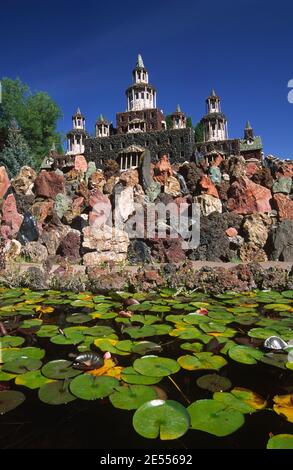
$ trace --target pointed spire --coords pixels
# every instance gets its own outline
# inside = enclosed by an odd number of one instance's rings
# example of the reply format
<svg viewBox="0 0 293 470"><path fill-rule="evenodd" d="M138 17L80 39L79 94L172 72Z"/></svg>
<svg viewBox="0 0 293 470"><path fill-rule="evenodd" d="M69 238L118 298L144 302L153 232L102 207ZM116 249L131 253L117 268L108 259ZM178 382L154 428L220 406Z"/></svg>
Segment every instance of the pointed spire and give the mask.
<svg viewBox="0 0 293 470"><path fill-rule="evenodd" d="M246 124L245 129L252 129L251 125L249 120L247 120Z"/></svg>
<svg viewBox="0 0 293 470"><path fill-rule="evenodd" d="M99 120L102 121L104 121L104 118L102 114L100 114Z"/></svg>
<svg viewBox="0 0 293 470"><path fill-rule="evenodd" d="M213 88L211 92L211 95L209 96L216 97L217 96L215 91L214 88Z"/></svg>
<svg viewBox="0 0 293 470"><path fill-rule="evenodd" d="M141 54L138 54L136 66L136 68L145 68L144 65L144 64Z"/></svg>
<svg viewBox="0 0 293 470"><path fill-rule="evenodd" d="M52 143L51 152L56 152L56 146L55 142Z"/></svg>
<svg viewBox="0 0 293 470"><path fill-rule="evenodd" d="M81 115L81 112L79 107L78 106L76 113L76 115Z"/></svg>
<svg viewBox="0 0 293 470"><path fill-rule="evenodd" d="M177 113L181 113L181 109L179 104L177 104L176 111Z"/></svg>

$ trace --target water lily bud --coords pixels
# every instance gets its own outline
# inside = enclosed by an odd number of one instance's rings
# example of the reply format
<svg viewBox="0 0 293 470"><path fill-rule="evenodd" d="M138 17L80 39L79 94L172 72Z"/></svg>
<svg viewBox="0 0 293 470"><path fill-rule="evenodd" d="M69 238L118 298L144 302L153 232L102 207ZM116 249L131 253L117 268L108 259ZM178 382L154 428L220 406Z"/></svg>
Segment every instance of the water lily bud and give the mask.
<svg viewBox="0 0 293 470"><path fill-rule="evenodd" d="M104 360L111 359L111 357L112 357L110 352L106 352L103 357L104 357Z"/></svg>

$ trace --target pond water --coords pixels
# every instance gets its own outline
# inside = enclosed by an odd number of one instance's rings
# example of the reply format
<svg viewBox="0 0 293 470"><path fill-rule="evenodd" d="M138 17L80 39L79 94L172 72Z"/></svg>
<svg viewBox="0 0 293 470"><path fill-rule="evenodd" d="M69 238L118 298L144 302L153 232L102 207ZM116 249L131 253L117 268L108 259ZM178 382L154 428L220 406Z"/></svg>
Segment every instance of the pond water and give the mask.
<svg viewBox="0 0 293 470"><path fill-rule="evenodd" d="M293 353L290 342L293 338L293 292L257 291L239 294L231 292L215 296L197 292L187 292L165 289L157 293L139 293L115 292L105 295L54 291L34 292L28 289L12 289L0 288L0 449L52 448L103 449L153 449L266 448L268 441L276 443L273 436L288 435L276 445L292 448L293 418ZM86 352L93 352L98 364L87 364L91 370L80 370L80 359L74 357ZM264 346L265 339L274 336L281 337L285 343L284 350L270 350Z"/></svg>

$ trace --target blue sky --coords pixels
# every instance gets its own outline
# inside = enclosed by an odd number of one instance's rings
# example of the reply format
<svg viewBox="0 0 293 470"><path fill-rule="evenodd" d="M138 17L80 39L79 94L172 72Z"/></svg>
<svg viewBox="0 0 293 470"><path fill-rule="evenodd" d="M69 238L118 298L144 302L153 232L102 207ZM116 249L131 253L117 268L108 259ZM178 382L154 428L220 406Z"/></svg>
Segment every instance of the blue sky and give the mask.
<svg viewBox="0 0 293 470"><path fill-rule="evenodd" d="M1 4L1 34L2 40L0 70L0 76L19 77L35 91L47 91L61 107L64 116L58 127L64 134L71 126L71 116L78 105L87 118L87 129L92 133L97 116L101 113L115 123L115 113L126 109L125 89L131 82L131 72L135 64L137 53L141 53L150 76L150 81L158 90L158 106L167 114L175 110L176 104L180 103L182 110L192 117L195 124L205 112L205 99L213 86L222 99L222 109L228 117L229 137L242 137L245 122L248 118L257 133L263 136L265 154L272 153L282 157L293 158L292 134L293 120L293 105L288 102L288 81L293 78L293 0L281 0L274 2L259 0L211 0L207 1L175 0L151 0L140 2L129 0L109 2L97 0L51 0L47 2L15 0Z"/></svg>

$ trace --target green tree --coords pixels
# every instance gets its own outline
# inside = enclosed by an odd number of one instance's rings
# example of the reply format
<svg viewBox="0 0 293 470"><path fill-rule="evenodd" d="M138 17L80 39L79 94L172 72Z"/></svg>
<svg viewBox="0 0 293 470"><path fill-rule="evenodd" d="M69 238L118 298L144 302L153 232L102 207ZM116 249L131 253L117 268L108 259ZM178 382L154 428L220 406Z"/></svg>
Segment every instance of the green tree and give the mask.
<svg viewBox="0 0 293 470"><path fill-rule="evenodd" d="M173 125L172 119L172 115L167 115L165 121L166 119L166 125L168 130L172 129L172 123Z"/></svg>
<svg viewBox="0 0 293 470"><path fill-rule="evenodd" d="M13 80L5 77L2 81L2 103L0 106L0 129L8 138L9 125L14 117L21 127L23 136L32 151L33 158L37 168L45 157L48 153L54 141L59 149L62 144L62 138L60 134L56 132L57 121L62 115L59 107L46 92L41 92L32 93L28 86L22 83L19 79Z"/></svg>
<svg viewBox="0 0 293 470"><path fill-rule="evenodd" d="M188 117L186 123L187 128L193 128L192 118L190 117Z"/></svg>
<svg viewBox="0 0 293 470"><path fill-rule="evenodd" d="M204 138L204 129L202 121L199 121L195 127L194 126L195 138L195 142L203 142Z"/></svg>
<svg viewBox="0 0 293 470"><path fill-rule="evenodd" d="M13 120L10 127L8 131L8 135L7 142L0 154L0 166L5 166L9 177L14 178L23 166L33 166L33 161L30 149L25 140L22 136L21 132L15 120Z"/></svg>

